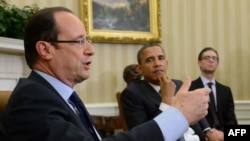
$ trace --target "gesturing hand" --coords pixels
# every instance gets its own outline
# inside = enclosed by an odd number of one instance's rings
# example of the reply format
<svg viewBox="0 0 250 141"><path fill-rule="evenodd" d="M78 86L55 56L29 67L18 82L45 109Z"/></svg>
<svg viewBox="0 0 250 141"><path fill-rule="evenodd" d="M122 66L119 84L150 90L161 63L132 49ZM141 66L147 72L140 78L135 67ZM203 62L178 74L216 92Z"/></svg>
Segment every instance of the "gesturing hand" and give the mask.
<svg viewBox="0 0 250 141"><path fill-rule="evenodd" d="M208 108L209 94L211 90L208 88L203 88L197 89L193 91L188 91L191 84L191 78L189 77L187 77L180 89L172 100L172 106L176 108L181 111L186 118L190 125L192 125L194 124L204 117L205 117L208 112L207 110Z"/></svg>

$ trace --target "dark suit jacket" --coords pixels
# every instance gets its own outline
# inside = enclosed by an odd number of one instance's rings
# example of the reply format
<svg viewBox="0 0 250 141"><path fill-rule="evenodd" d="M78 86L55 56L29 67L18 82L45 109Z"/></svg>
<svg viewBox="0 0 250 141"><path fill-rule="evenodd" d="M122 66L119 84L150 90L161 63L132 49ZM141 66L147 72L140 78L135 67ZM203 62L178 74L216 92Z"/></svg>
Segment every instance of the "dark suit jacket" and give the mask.
<svg viewBox="0 0 250 141"><path fill-rule="evenodd" d="M237 123L237 121L234 109L234 102L232 93L230 88L216 81L215 83L216 89L217 108L218 110L217 115L219 119L220 123L216 128L220 130L223 130L224 125L236 125ZM192 82L190 89L191 90L193 90L199 88L203 88L204 86L200 77L199 78L193 81ZM207 120L211 127L213 127L213 121L212 116L210 110L208 110L208 114L206 117Z"/></svg>
<svg viewBox="0 0 250 141"><path fill-rule="evenodd" d="M139 80L141 81L137 81L133 82L127 87L122 91L121 98L121 102L124 113L125 120L129 129L131 129L136 126L152 119L162 112L159 109L159 108L161 101L161 97L158 92L155 91L155 90L148 82L144 80ZM172 80L174 81L176 85L176 89L178 90L182 84L182 81L178 80Z"/></svg>
<svg viewBox="0 0 250 141"><path fill-rule="evenodd" d="M61 97L53 87L44 79L33 71L27 79L21 78L18 83L11 96L6 108L1 117L0 122L5 130L9 140L14 141L82 141L94 141L90 134L87 130L83 125L80 119L71 109L68 105ZM140 126L139 126L130 132L122 133L103 140L110 141L122 141L137 140L152 141L154 140L163 141L163 136L158 126L154 120L152 120ZM2 137L2 132L0 134Z"/></svg>
<svg viewBox="0 0 250 141"><path fill-rule="evenodd" d="M149 83L144 80L140 80L132 83L126 88L123 91L121 95L121 102L124 114L125 120L129 129L131 129L136 126L152 119L156 116L162 112L159 108L161 101L161 97ZM191 126L200 139L200 141L205 141L205 139L200 125L198 124L194 124L196 125ZM182 85L182 81L173 79L173 81L176 85L176 93Z"/></svg>

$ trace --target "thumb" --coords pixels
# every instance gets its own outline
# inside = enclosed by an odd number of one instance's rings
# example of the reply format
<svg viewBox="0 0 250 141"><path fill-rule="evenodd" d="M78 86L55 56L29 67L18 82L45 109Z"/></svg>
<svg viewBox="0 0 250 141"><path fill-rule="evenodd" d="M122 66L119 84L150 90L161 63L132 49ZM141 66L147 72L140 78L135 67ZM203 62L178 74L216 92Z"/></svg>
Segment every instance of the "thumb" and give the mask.
<svg viewBox="0 0 250 141"><path fill-rule="evenodd" d="M191 84L191 77L187 76L182 85L178 92L188 92Z"/></svg>

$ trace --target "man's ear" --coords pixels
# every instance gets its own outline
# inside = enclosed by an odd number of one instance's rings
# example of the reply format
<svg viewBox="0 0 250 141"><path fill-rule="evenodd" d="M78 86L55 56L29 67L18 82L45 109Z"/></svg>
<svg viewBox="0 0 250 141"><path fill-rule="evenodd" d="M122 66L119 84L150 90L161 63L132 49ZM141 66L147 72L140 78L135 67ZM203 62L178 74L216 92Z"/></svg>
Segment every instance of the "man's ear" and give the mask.
<svg viewBox="0 0 250 141"><path fill-rule="evenodd" d="M38 41L36 44L36 49L38 53L39 56L44 59L50 59L52 56L52 51L51 44L47 42L43 41Z"/></svg>
<svg viewBox="0 0 250 141"><path fill-rule="evenodd" d="M167 59L166 62L166 66L168 70L168 68L169 63Z"/></svg>
<svg viewBox="0 0 250 141"><path fill-rule="evenodd" d="M201 64L200 66L201 62L199 61L198 60L197 64L200 69Z"/></svg>
<svg viewBox="0 0 250 141"><path fill-rule="evenodd" d="M139 64L137 64L136 66L136 70L141 76L142 74L141 65Z"/></svg>

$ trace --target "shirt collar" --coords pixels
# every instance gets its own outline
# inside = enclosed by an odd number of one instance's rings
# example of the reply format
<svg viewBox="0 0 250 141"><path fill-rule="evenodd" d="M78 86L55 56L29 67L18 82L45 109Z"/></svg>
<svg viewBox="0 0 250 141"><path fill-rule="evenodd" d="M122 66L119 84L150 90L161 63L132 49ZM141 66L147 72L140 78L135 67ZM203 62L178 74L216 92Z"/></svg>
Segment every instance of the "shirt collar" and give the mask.
<svg viewBox="0 0 250 141"><path fill-rule="evenodd" d="M160 86L158 85L153 84L149 82L148 81L149 85L150 85L154 88L156 92L159 92L160 90Z"/></svg>
<svg viewBox="0 0 250 141"><path fill-rule="evenodd" d="M211 82L214 84L215 84L215 79L213 77L212 81L209 80L203 76L200 76L201 79L204 86L207 86L208 83Z"/></svg>
<svg viewBox="0 0 250 141"><path fill-rule="evenodd" d="M75 89L73 89L59 80L54 77L51 76L45 73L38 70L33 70L41 76L53 86L60 95L65 101L68 101L69 97L70 97L74 90Z"/></svg>

